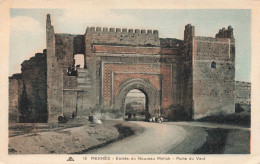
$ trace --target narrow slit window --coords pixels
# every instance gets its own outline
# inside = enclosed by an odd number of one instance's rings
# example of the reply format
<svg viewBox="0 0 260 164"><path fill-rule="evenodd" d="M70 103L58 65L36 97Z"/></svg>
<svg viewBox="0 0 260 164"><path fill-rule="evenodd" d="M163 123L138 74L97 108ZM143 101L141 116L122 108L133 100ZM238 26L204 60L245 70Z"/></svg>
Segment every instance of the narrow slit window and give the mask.
<svg viewBox="0 0 260 164"><path fill-rule="evenodd" d="M216 66L216 62L213 61L211 64L211 68L214 68L215 70Z"/></svg>

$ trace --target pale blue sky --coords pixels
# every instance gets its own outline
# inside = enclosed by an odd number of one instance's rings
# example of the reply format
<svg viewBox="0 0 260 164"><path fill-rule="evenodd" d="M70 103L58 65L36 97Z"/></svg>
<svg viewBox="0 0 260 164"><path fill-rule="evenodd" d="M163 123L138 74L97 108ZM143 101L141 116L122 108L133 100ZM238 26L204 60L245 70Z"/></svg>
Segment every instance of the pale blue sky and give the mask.
<svg viewBox="0 0 260 164"><path fill-rule="evenodd" d="M195 32L196 36L205 36L214 37L220 28L229 26L230 24L234 29L234 34L236 41L236 80L246 81L250 81L251 63L251 10L192 10L188 9L182 10L178 9L166 10L153 9L137 10L136 9L108 10L103 9L99 10L95 9L91 10L81 10L43 9L11 9L10 12L11 19L10 38L10 52L9 75L20 72L20 65L24 59L28 59L36 53L38 52L42 52L42 49L46 48L45 29L46 14L50 12L52 21L56 33L61 33L84 34L87 26L115 27L128 28L157 29L161 38L172 38L183 39L183 32L185 24L192 24L195 28Z"/></svg>

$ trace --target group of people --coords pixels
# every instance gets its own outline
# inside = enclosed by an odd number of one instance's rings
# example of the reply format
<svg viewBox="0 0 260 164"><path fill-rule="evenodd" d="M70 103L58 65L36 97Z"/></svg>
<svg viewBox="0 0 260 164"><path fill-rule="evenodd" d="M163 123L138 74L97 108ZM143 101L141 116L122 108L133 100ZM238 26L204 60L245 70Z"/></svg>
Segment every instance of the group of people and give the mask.
<svg viewBox="0 0 260 164"><path fill-rule="evenodd" d="M159 122L159 123L163 122L163 117L161 116L156 115L154 116L149 118L149 122Z"/></svg>
<svg viewBox="0 0 260 164"><path fill-rule="evenodd" d="M77 67L71 66L69 66L67 71L67 75L70 76L76 76L77 74L77 69L80 68L80 65L75 66Z"/></svg>
<svg viewBox="0 0 260 164"><path fill-rule="evenodd" d="M152 122L159 122L160 123L164 121L163 117L158 115L159 114L155 114L153 117L150 113L146 113L146 117L147 121Z"/></svg>

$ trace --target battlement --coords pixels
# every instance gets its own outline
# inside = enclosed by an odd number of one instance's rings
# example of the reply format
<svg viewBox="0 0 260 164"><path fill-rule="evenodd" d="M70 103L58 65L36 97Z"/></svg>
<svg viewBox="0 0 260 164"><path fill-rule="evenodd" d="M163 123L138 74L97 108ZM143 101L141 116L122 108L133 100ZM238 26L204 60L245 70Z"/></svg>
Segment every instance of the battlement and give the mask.
<svg viewBox="0 0 260 164"><path fill-rule="evenodd" d="M232 26L228 26L228 29L224 29L226 28L224 27L221 29L219 31L216 35L216 38L232 38L230 39L234 38L233 34L233 30Z"/></svg>
<svg viewBox="0 0 260 164"><path fill-rule="evenodd" d="M123 29L119 28L112 28L102 27L104 28L98 27L87 27L86 32L87 33L99 32L108 33L130 33L141 34L154 35L158 36L159 33L158 30L153 30L137 29L131 29L121 28Z"/></svg>
<svg viewBox="0 0 260 164"><path fill-rule="evenodd" d="M148 46L146 45L153 46L160 46L160 40L158 36L158 30L154 30L134 29L130 29L122 28L124 29L118 28L109 28L103 27L105 28L97 27L87 27L85 35L85 43L98 44L106 44L121 45Z"/></svg>

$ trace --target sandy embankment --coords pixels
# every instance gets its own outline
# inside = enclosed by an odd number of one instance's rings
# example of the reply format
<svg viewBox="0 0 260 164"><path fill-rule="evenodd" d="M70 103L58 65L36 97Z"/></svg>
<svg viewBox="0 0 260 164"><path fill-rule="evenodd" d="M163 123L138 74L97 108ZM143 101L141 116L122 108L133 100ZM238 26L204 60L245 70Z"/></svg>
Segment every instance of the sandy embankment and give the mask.
<svg viewBox="0 0 260 164"><path fill-rule="evenodd" d="M123 131L127 133L131 134L129 126L133 128L133 125L129 125L132 123L123 123L120 121L109 121L111 122L106 122L101 125L95 124L90 124L78 127L62 129L63 130L52 130L45 132L38 132L29 133L22 135L11 137L9 139L9 154L45 154L54 153L65 154L76 153L84 151L92 147L94 147L125 137L122 133L122 127L129 127ZM114 126L117 125L117 128ZM120 135L119 130L121 133Z"/></svg>

